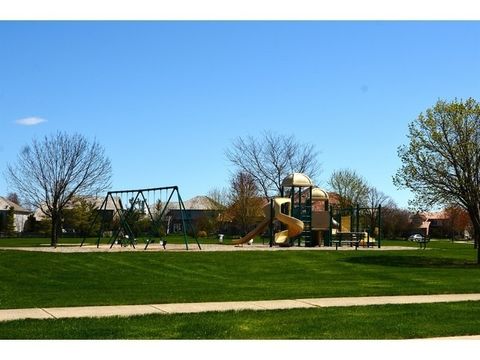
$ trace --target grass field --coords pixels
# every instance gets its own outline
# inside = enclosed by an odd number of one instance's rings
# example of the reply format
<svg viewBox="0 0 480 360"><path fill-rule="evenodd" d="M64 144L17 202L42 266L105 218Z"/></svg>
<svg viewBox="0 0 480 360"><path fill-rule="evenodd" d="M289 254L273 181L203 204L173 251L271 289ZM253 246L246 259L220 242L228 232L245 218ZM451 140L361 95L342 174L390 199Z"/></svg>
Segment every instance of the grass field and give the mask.
<svg viewBox="0 0 480 360"><path fill-rule="evenodd" d="M86 319L32 320L0 322L0 339L402 339L467 335L480 333L480 317L471 315L480 313L480 302L460 302L454 303L376 306L270 311L245 311L237 312L141 316Z"/></svg>
<svg viewBox="0 0 480 360"><path fill-rule="evenodd" d="M431 250L403 251L333 251L183 252L47 253L8 250L0 251L0 308L10 308L187 302L281 299L322 297L450 293L467 293L478 292L480 288L480 268L475 263L475 250L468 245L445 242L431 242Z"/></svg>
<svg viewBox="0 0 480 360"><path fill-rule="evenodd" d="M15 308L215 301L230 301L355 296L461 293L475 293L480 291L480 268L476 263L476 252L471 244L455 244L448 241L431 241L427 250L379 251L301 251L177 252L48 253L0 250L0 309ZM253 312L239 312L137 317L126 318L60 320L31 320L0 323L0 338L266 338L366 338L400 338L480 333L480 326L473 316L479 309L480 303L457 303L459 304L398 305L371 307ZM385 242L384 245L418 245L405 242ZM371 319L374 330L366 330L366 325ZM207 328L208 334L198 329Z"/></svg>

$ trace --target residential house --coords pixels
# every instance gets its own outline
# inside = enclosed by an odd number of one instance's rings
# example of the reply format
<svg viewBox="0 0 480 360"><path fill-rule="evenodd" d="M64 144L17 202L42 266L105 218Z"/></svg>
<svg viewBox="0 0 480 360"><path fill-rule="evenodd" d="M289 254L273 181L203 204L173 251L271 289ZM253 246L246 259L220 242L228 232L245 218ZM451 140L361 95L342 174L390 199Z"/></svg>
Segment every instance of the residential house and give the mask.
<svg viewBox="0 0 480 360"><path fill-rule="evenodd" d="M444 211L439 211L435 212L418 212L412 216L411 220L412 228L412 233L418 233L424 236L445 237L449 237L449 215Z"/></svg>
<svg viewBox="0 0 480 360"><path fill-rule="evenodd" d="M104 203L105 197L101 197L81 195L77 195L65 206L64 210L69 210L73 209L80 204L81 200L87 202L89 205L94 207L99 213L100 218L107 223L111 222L117 212L117 208L121 208L121 203L119 198L108 197L105 205ZM38 222L49 218L45 215L46 205L42 204L41 208L37 208L34 213L35 218ZM70 232L75 232L75 229L65 229L65 231Z"/></svg>
<svg viewBox="0 0 480 360"><path fill-rule="evenodd" d="M0 196L0 228L4 229L6 227L7 215L10 208L13 208L14 216L14 232L23 232L28 216L32 213L30 210L26 209L19 205L5 198Z"/></svg>
<svg viewBox="0 0 480 360"><path fill-rule="evenodd" d="M221 205L217 203L213 200L206 196L197 196L193 198L183 202L185 209L183 216L183 221L189 221L195 230L204 230L199 228L204 221L215 221L223 209ZM178 202L170 202L166 211L168 222L168 233L173 232L174 233L181 232L183 228L182 217L179 204Z"/></svg>

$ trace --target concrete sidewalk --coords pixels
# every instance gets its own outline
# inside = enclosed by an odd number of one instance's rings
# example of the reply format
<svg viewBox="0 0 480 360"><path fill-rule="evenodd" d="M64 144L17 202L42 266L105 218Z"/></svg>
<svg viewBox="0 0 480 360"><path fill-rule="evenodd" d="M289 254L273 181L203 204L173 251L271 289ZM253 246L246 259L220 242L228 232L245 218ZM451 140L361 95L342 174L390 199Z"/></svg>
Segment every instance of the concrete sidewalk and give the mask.
<svg viewBox="0 0 480 360"><path fill-rule="evenodd" d="M359 297L302 299L290 300L278 300L222 302L188 303L154 304L148 305L89 306L79 307L11 309L0 310L0 321L6 321L26 319L51 319L93 317L128 316L156 314L197 313L201 312L224 311L257 310L275 310L301 308L311 308L357 306L393 304L412 304L469 301L480 301L480 294L446 294L442 295L421 295L399 296Z"/></svg>

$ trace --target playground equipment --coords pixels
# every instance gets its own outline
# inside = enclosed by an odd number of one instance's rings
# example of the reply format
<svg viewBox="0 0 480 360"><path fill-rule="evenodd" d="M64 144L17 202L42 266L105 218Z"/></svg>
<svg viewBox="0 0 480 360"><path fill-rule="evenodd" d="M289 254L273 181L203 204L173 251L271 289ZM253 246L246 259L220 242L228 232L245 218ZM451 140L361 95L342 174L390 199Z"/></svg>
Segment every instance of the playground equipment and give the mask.
<svg viewBox="0 0 480 360"><path fill-rule="evenodd" d="M231 242L234 244L243 244L248 242L255 237L259 235L270 225L273 220L277 220L284 224L288 229L275 233L274 240L276 244L283 246L288 245L288 239L295 237L301 234L304 228L303 222L289 215L287 209L287 213L282 212L282 206L290 204L290 198L284 198L279 197L272 199L270 203L264 206L263 210L266 218L252 231L242 238Z"/></svg>
<svg viewBox="0 0 480 360"><path fill-rule="evenodd" d="M331 245L334 243L341 246L342 242L349 243L356 243L360 246L364 246L368 247L375 246L381 247L381 219L382 209L380 205L376 208L360 207L358 204L356 207L340 208L330 208L330 212L332 221L336 221L338 225L337 229L332 230L330 239L326 241Z"/></svg>
<svg viewBox="0 0 480 360"><path fill-rule="evenodd" d="M306 246L313 246L312 241L312 198L313 184L309 177L300 173L295 173L286 177L282 183L281 196L272 198L269 203L264 208L265 219L252 231L242 238L233 242L235 244L242 244L248 242L256 236L262 234L267 227L270 227L270 246L276 245L283 246L291 246L294 240L298 238L298 245L303 240ZM274 221L278 221L280 225L280 230L274 232Z"/></svg>
<svg viewBox="0 0 480 360"><path fill-rule="evenodd" d="M170 210L179 210L181 223L185 246L188 251L187 229L191 232L199 248L201 247L195 235L195 231L188 216L177 186L167 186L154 188L127 190L109 191L97 212L90 229L91 231L100 219L97 242L99 248L100 240L105 234L109 234L110 249L116 244L135 247L136 243L136 237L140 234L146 235L145 251L151 243L158 242L164 249L167 243L166 238L170 232L172 217L167 215ZM171 201L176 193L178 208L174 207ZM80 246L85 243L84 237Z"/></svg>
<svg viewBox="0 0 480 360"><path fill-rule="evenodd" d="M283 179L280 197L274 197L263 209L265 218L256 228L240 239L233 242L235 244L243 244L248 242L265 231L268 226L270 230L270 246L276 245L283 246L292 246L296 240L299 247L303 243L305 247L322 246L342 246L342 242L353 244L357 246L371 246L376 243L380 248L381 211L381 207L375 208L360 208L360 207L344 209L335 208L329 204L329 196L326 191L314 186L310 178L304 174L294 173ZM280 230L275 232L275 222L279 222Z"/></svg>

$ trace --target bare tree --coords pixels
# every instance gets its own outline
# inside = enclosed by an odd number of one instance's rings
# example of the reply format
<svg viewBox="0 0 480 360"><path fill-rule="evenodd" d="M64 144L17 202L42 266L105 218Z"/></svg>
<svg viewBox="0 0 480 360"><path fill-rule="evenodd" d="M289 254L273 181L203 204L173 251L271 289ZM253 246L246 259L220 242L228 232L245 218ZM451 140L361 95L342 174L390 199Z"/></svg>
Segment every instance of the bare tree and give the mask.
<svg viewBox="0 0 480 360"><path fill-rule="evenodd" d="M411 215L408 210L398 208L393 202L392 204L388 204L384 207L382 207L382 229L384 237L387 238L394 239L404 237L406 236L411 228L411 223L410 219Z"/></svg>
<svg viewBox="0 0 480 360"><path fill-rule="evenodd" d="M409 144L399 148L398 153L403 166L397 171L394 182L398 187L410 189L416 196L415 203L419 206L425 206L457 204L466 210L470 216L474 230L474 237L477 250L477 263L480 263L480 114L480 104L471 98L465 101L457 101L447 102L439 100L434 107L427 109L425 114L420 114L416 120L409 124Z"/></svg>
<svg viewBox="0 0 480 360"><path fill-rule="evenodd" d="M53 135L47 136L39 140L34 139L31 145L24 146L18 157L16 165L7 165L7 179L13 188L19 192L26 203L35 208L39 208L48 217L52 220L51 235L51 245L56 246L61 225L62 211L72 198L76 195L95 195L106 190L110 186L111 172L111 162L104 154L104 150L95 140L92 144L79 134L70 135L59 132Z"/></svg>
<svg viewBox="0 0 480 360"><path fill-rule="evenodd" d="M365 179L359 175L354 170L342 169L333 172L328 182L328 184L333 192L337 193L340 198L340 207L347 207L354 206L358 204L364 206L367 204L368 199L369 187Z"/></svg>
<svg viewBox="0 0 480 360"><path fill-rule="evenodd" d="M370 186L367 193L366 200L365 204L367 207L366 211L369 218L370 226L373 230L378 223L378 216L384 216L393 209L397 208L397 206L393 199L381 191L379 191L375 186ZM381 214L379 214L379 207L382 207Z"/></svg>
<svg viewBox="0 0 480 360"><path fill-rule="evenodd" d="M259 190L254 178L249 173L239 172L232 177L230 185L229 205L229 212L235 222L239 227L243 236L247 233L257 218L262 216L262 207L263 199L260 197Z"/></svg>
<svg viewBox="0 0 480 360"><path fill-rule="evenodd" d="M387 195L381 191L379 191L376 187L370 186L368 189L367 196L366 201L367 199L366 205L371 208L378 208L379 206L386 207L396 207L396 205L390 196Z"/></svg>
<svg viewBox="0 0 480 360"><path fill-rule="evenodd" d="M226 150L226 158L241 171L250 174L266 197L280 192L283 179L288 175L295 172L304 173L314 180L320 174L320 166L317 160L318 153L313 145L309 144L303 144L296 140L293 135L287 136L264 131L260 137L256 138L250 136L245 138L239 137L234 140L231 148Z"/></svg>
<svg viewBox="0 0 480 360"><path fill-rule="evenodd" d="M228 205L229 197L229 193L227 188L213 188L208 192L207 196L213 203L216 207L223 209L225 209Z"/></svg>
<svg viewBox="0 0 480 360"><path fill-rule="evenodd" d="M207 196L212 203L214 209L216 209L216 213L212 223L214 232L219 233L224 230L225 225L227 217L227 210L229 203L229 193L227 188L213 188L208 192Z"/></svg>
<svg viewBox="0 0 480 360"><path fill-rule="evenodd" d="M7 200L8 200L18 205L22 205L21 204L20 198L17 193L13 192L10 192L7 196Z"/></svg>

